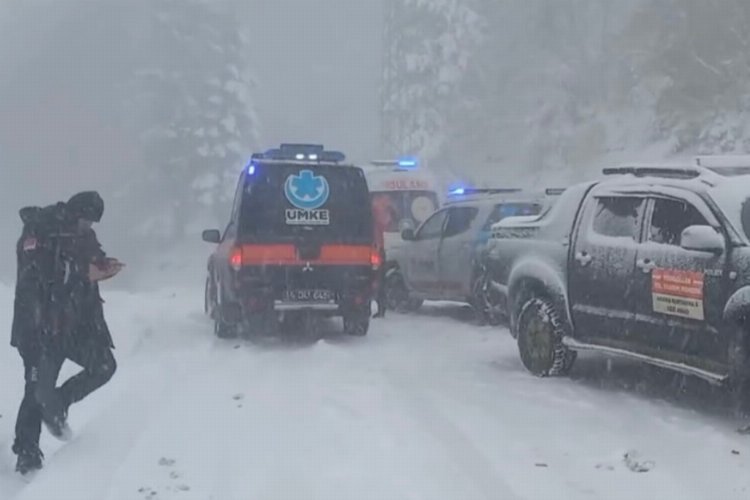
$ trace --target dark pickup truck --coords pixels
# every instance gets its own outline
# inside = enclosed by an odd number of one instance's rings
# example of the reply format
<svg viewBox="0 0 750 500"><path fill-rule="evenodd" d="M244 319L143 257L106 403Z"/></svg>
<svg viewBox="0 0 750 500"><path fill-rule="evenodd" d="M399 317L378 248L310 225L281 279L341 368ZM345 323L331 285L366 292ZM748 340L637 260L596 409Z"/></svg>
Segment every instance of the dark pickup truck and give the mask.
<svg viewBox="0 0 750 500"><path fill-rule="evenodd" d="M566 374L572 368L577 351L589 350L633 359L703 378L717 385L731 380L744 387L750 365L748 354L750 293L750 167L724 162L713 167L695 165L605 168L603 179L569 187L551 210L534 218L510 218L494 226L485 259L492 286L503 295L513 336L517 338L522 362L531 373L541 376Z"/></svg>

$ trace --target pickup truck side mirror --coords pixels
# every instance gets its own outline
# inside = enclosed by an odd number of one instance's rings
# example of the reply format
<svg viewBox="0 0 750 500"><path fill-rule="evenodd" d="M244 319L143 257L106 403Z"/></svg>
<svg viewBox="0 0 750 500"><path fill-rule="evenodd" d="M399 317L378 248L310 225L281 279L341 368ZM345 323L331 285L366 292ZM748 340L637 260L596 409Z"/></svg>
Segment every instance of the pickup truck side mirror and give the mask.
<svg viewBox="0 0 750 500"><path fill-rule="evenodd" d="M210 229L212 230L207 230L203 231L202 236L203 241L210 243L214 243L216 244L221 243L221 235L220 231L215 229Z"/></svg>
<svg viewBox="0 0 750 500"><path fill-rule="evenodd" d="M415 234L414 230L410 228L406 228L401 232L401 236L404 241L411 241L415 240Z"/></svg>
<svg viewBox="0 0 750 500"><path fill-rule="evenodd" d="M713 227L706 225L693 225L684 229L681 236L681 247L688 250L701 251L719 254L725 250L725 244L724 237Z"/></svg>

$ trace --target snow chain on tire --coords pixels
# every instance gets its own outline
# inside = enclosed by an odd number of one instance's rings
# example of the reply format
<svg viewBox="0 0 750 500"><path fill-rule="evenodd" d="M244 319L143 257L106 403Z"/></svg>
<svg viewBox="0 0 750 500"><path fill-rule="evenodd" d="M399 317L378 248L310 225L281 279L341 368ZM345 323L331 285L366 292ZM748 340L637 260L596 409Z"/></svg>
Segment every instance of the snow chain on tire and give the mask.
<svg viewBox="0 0 750 500"><path fill-rule="evenodd" d="M559 315L553 305L543 299L535 297L527 301L521 309L519 316L519 328L521 325L521 321L531 308L535 308L539 311L535 314L541 314L548 321L552 328L553 357L551 367L543 371L539 376L556 376L565 375L571 370L576 356L575 352L569 350L563 343L564 327ZM528 341L528 334L519 330L519 342L522 335L526 336Z"/></svg>

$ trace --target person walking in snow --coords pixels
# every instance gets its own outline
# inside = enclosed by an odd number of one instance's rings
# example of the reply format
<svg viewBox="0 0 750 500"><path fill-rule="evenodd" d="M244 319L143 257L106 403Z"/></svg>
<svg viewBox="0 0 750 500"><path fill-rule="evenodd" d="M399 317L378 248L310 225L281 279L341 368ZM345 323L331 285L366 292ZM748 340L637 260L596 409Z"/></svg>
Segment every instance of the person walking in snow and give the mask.
<svg viewBox="0 0 750 500"><path fill-rule="evenodd" d="M380 266L376 271L376 295L377 311L372 318L384 318L386 313L387 300L385 284L386 272L386 258L384 237L385 229L387 226L387 218L388 214L383 215L383 210L378 207L373 207L373 233L374 245L380 256Z"/></svg>
<svg viewBox="0 0 750 500"><path fill-rule="evenodd" d="M104 208L103 199L95 192L83 192L72 197L69 201L44 208L32 207L21 210L24 229L17 245L18 271L11 344L18 349L24 363L25 389L16 424L16 437L12 448L18 457L16 469L22 474L41 468L43 457L39 445L42 421L54 436L66 440L70 434L67 417L69 407L106 383L115 372L116 364L112 351L113 343L104 318L98 282L116 275L124 267L118 260L106 258L92 228L93 223L101 220ZM57 388L57 377L66 358L81 366L83 370Z"/></svg>

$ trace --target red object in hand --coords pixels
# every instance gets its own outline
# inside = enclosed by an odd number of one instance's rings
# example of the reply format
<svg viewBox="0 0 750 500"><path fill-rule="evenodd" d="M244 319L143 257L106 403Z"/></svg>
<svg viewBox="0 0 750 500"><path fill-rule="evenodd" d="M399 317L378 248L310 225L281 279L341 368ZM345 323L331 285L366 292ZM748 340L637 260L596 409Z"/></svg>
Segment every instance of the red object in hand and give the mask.
<svg viewBox="0 0 750 500"><path fill-rule="evenodd" d="M103 281L111 278L118 274L125 265L125 264L114 258L108 258L104 264L95 264L93 263L89 265L89 280L93 282Z"/></svg>

